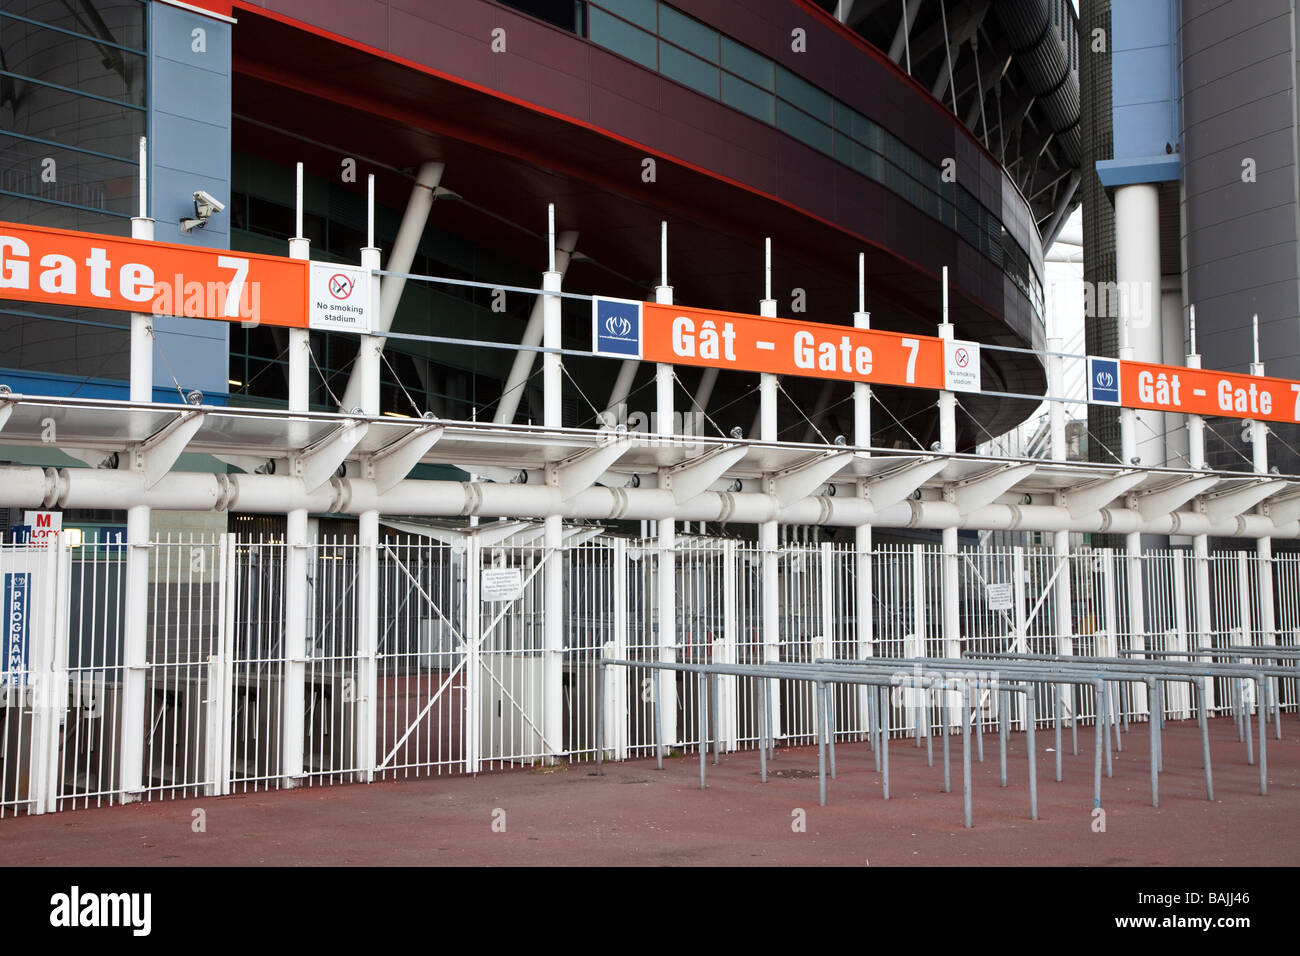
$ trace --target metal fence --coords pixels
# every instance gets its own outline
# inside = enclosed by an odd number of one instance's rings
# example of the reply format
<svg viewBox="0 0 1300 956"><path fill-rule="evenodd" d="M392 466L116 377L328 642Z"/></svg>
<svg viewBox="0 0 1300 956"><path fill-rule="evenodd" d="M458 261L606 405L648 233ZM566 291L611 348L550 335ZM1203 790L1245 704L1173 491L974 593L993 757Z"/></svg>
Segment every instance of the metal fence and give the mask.
<svg viewBox="0 0 1300 956"><path fill-rule="evenodd" d="M614 673L597 699L598 658L709 663L807 662L830 656L906 659L1011 651L1109 656L1124 651L1300 643L1300 554L1263 560L1254 552L1147 551L1138 560L1110 550L1077 549L1063 562L1037 548L971 549L945 555L938 547L882 545L863 556L847 545L790 543L767 555L747 540L680 535L667 563L657 541L616 538L591 529L570 529L557 552L523 536L388 537L371 546L352 538L320 538L307 545L306 653L300 660L286 657L288 544L235 537L160 539L148 545L149 585L144 606L127 608L126 547L118 539L34 548L0 545L0 570L7 615L0 693L0 816L145 800L479 771L594 758L598 709L603 709L606 751L615 760L654 752L651 680L660 679L668 744L686 750L716 738L726 750L755 746L759 735L758 678L721 677L718 708L701 707L696 676L633 667ZM815 704L807 681L770 682L776 739L793 746L815 740ZM842 685L834 696L834 733L842 740L863 739L870 728L864 689ZM942 728L938 702L891 695L894 732L924 736ZM147 621L142 707L132 705L124 634L137 614ZM778 645L765 645L762 582L764 561L777 562ZM1096 711L1090 687L1061 701L1070 720L1090 720ZM1162 690L1167 715L1186 718L1193 705L1185 688ZM549 562L559 562L563 586L560 607L547 608L545 578ZM1135 684L1120 702L1132 720L1148 714L1145 687ZM973 702L979 717L994 726L999 702L988 694ZM547 646L548 614L562 617L562 646ZM672 614L660 606L660 574L672 574ZM1227 680L1219 680L1211 708L1223 713L1231 702ZM1282 705L1297 708L1296 681L1281 681ZM1050 722L1052 703L1044 689L1034 718ZM364 640L367 613L376 615L373 644ZM1024 727L1023 702L1016 695L1011 718ZM143 768L137 779L127 772L134 754ZM1140 610L1128 591L1141 581Z"/></svg>

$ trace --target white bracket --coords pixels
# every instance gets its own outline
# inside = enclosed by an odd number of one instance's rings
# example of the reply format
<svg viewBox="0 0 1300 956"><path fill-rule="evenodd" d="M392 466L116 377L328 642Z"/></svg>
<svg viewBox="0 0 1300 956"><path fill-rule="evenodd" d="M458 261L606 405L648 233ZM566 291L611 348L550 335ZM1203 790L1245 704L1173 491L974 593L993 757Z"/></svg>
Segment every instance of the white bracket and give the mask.
<svg viewBox="0 0 1300 956"><path fill-rule="evenodd" d="M910 463L866 482L866 495L875 511L879 512L904 500L945 468L949 462L948 458L938 457L932 458L928 457Z"/></svg>
<svg viewBox="0 0 1300 956"><path fill-rule="evenodd" d="M411 471L444 434L444 426L440 424L431 424L416 429L383 447L364 459L362 465L362 474L375 482L378 492L385 493L409 475Z"/></svg>
<svg viewBox="0 0 1300 956"><path fill-rule="evenodd" d="M470 532L477 535L482 547L489 548L500 544L513 536L531 528L536 528L535 524L520 520L502 521L491 524L481 525Z"/></svg>
<svg viewBox="0 0 1300 956"><path fill-rule="evenodd" d="M347 421L308 448L289 456L289 470L291 475L301 478L307 491L311 492L325 484L337 471L357 444L363 439L369 427L366 423L358 421Z"/></svg>
<svg viewBox="0 0 1300 956"><path fill-rule="evenodd" d="M0 402L0 431L4 428L12 414L14 407L14 403L9 401Z"/></svg>
<svg viewBox="0 0 1300 956"><path fill-rule="evenodd" d="M1170 514L1199 494L1203 493L1219 483L1221 479L1217 476L1209 476L1183 478L1153 491L1130 495L1129 507L1135 507L1146 521L1157 517Z"/></svg>
<svg viewBox="0 0 1300 956"><path fill-rule="evenodd" d="M226 454L216 454L213 456L224 463L232 465L247 473L252 474L265 465L268 459L250 455Z"/></svg>
<svg viewBox="0 0 1300 956"><path fill-rule="evenodd" d="M776 497L781 507L786 507L808 496L849 464L855 453L848 451L832 451L817 456L808 461L764 477L765 490Z"/></svg>
<svg viewBox="0 0 1300 956"><path fill-rule="evenodd" d="M671 491L677 504L682 504L704 492L728 470L746 456L749 447L742 445L721 447L663 470L660 475L660 488Z"/></svg>
<svg viewBox="0 0 1300 956"><path fill-rule="evenodd" d="M182 413L153 435L141 442L131 444L127 449L127 464L131 471L143 476L145 488L150 490L168 473L204 421L206 413L199 411L191 411Z"/></svg>
<svg viewBox="0 0 1300 956"><path fill-rule="evenodd" d="M1215 524L1248 512L1252 508L1282 488L1286 483L1279 479L1261 479L1246 485L1222 492L1202 496L1197 503L1197 508Z"/></svg>
<svg viewBox="0 0 1300 956"><path fill-rule="evenodd" d="M999 466L981 474L957 481L944 483L943 496L945 501L956 505L960 514L964 515L992 503L1005 492L1035 472L1037 467L1034 463Z"/></svg>
<svg viewBox="0 0 1300 956"><path fill-rule="evenodd" d="M1093 481L1079 488L1063 493L1064 504L1073 519L1098 510L1126 493L1145 479L1146 473L1139 471L1127 471L1114 476Z"/></svg>
<svg viewBox="0 0 1300 956"><path fill-rule="evenodd" d="M1266 513L1276 524L1281 525L1300 519L1300 494L1293 494L1277 500L1266 502Z"/></svg>
<svg viewBox="0 0 1300 956"><path fill-rule="evenodd" d="M633 446L628 434L612 434L604 444L584 451L560 462L548 464L546 468L546 481L548 486L558 489L561 499L566 501L593 486L602 475Z"/></svg>

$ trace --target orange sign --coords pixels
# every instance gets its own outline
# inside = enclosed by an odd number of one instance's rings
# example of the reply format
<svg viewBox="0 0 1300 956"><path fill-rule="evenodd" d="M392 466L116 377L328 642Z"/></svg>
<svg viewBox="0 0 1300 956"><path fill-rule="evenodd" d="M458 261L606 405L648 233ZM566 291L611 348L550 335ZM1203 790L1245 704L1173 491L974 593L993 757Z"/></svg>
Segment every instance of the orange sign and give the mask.
<svg viewBox="0 0 1300 956"><path fill-rule="evenodd" d="M709 310L645 303L642 309L642 357L648 361L896 385L936 389L944 388L944 341L936 337L920 336Z"/></svg>
<svg viewBox="0 0 1300 956"><path fill-rule="evenodd" d="M0 299L295 327L307 326L307 261L29 226L0 222Z"/></svg>
<svg viewBox="0 0 1300 956"><path fill-rule="evenodd" d="M1300 383L1282 379L1126 361L1121 363L1121 404L1127 407L1201 415L1300 423Z"/></svg>

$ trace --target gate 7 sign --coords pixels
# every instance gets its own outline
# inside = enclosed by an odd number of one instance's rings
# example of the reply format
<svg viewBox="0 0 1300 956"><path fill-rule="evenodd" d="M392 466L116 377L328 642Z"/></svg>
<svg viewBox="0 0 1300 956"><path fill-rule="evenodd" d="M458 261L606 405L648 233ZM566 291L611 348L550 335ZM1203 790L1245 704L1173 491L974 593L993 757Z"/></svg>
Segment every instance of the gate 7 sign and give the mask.
<svg viewBox="0 0 1300 956"><path fill-rule="evenodd" d="M637 301L596 297L592 302L593 338L593 353L600 355L629 358L640 358L642 353L641 341L642 315L641 303Z"/></svg>

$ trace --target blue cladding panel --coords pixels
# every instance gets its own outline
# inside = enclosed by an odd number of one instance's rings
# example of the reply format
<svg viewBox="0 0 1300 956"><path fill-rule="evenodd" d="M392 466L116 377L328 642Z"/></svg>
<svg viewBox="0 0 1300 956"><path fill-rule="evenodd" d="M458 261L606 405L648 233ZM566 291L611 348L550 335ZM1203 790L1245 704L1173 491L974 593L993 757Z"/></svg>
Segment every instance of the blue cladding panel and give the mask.
<svg viewBox="0 0 1300 956"><path fill-rule="evenodd" d="M1177 110L1178 58L1176 25L1177 13L1176 0L1127 0L1111 5L1114 155L1116 161L1122 161L1170 155L1167 149L1172 148L1175 165L1180 148L1180 135ZM1168 176L1169 163L1161 163L1154 168L1166 179L1178 179L1178 172Z"/></svg>
<svg viewBox="0 0 1300 956"><path fill-rule="evenodd" d="M231 103L231 25L162 3L150 5L150 108L149 147L150 213L156 221L155 238L159 241L229 249L229 212L217 213L204 228L185 235L179 231L179 219L193 216L192 193L202 188L223 202L230 201ZM228 391L229 326L222 322L159 316L155 321L154 392L176 395L172 374L186 390L197 388L213 398ZM202 30L202 51L198 51L195 31Z"/></svg>

